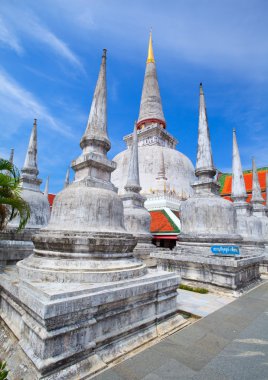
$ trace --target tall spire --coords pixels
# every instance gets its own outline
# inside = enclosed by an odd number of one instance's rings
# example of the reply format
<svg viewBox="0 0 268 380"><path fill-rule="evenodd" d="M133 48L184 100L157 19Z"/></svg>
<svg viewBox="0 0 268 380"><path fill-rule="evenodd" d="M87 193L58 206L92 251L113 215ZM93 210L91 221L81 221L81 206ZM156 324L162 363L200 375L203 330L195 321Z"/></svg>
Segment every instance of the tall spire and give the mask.
<svg viewBox="0 0 268 380"><path fill-rule="evenodd" d="M140 189L141 191L139 176L139 172L138 151L138 143L137 134L136 121L134 125L133 135L133 139L130 156L127 182L125 188L126 192L134 192L139 193Z"/></svg>
<svg viewBox="0 0 268 380"><path fill-rule="evenodd" d="M65 181L64 184L64 188L68 187L70 182L70 169L68 166L66 173Z"/></svg>
<svg viewBox="0 0 268 380"><path fill-rule="evenodd" d="M39 173L37 163L37 119L34 119L33 127L32 130L25 159L23 168L21 170L22 176L21 174L22 182L22 187L25 187L30 188L36 190L40 190L39 186L42 182L42 180L37 178L37 177Z"/></svg>
<svg viewBox="0 0 268 380"><path fill-rule="evenodd" d="M26 171L30 171L32 175L33 171L34 172L38 175L37 162L37 119L34 119L33 127L32 130L30 138L26 155L23 168L22 171L26 173Z"/></svg>
<svg viewBox="0 0 268 380"><path fill-rule="evenodd" d="M85 132L80 142L82 153L76 160L73 160L71 166L75 173L75 177L74 181L85 181L96 184L101 187L104 187L115 190L114 185L110 182L111 172L115 170L116 166L115 162L108 160L107 153L111 146L111 144L107 134L107 101L106 78L106 54L107 50L103 49L101 64L97 82L94 93L87 125Z"/></svg>
<svg viewBox="0 0 268 380"><path fill-rule="evenodd" d="M155 61L153 52L152 37L152 33L150 33L148 51L145 74L142 92L139 115L137 126L139 128L145 124L156 123L161 125L164 129L166 125L162 107L162 104L158 82Z"/></svg>
<svg viewBox="0 0 268 380"><path fill-rule="evenodd" d="M107 133L107 98L106 75L106 54L107 50L103 48L103 52L100 70L92 102L86 130L84 134L80 143L81 147L84 151L86 153L90 151L94 151L103 154L103 147L107 153L111 145ZM93 150L92 140L100 142L94 145L94 149Z"/></svg>
<svg viewBox="0 0 268 380"><path fill-rule="evenodd" d="M48 200L49 188L49 176L48 176L45 184L44 195Z"/></svg>
<svg viewBox="0 0 268 380"><path fill-rule="evenodd" d="M237 141L235 128L233 131L233 147L232 168L232 193L231 195L234 202L239 201L246 201L247 197L247 196L244 179L242 168L239 151Z"/></svg>
<svg viewBox="0 0 268 380"><path fill-rule="evenodd" d="M251 202L253 205L256 204L261 204L265 201L264 200L261 193L261 189L258 176L255 160L253 157L252 162L252 195Z"/></svg>
<svg viewBox="0 0 268 380"><path fill-rule="evenodd" d="M12 164L13 164L14 158L14 149L12 148L10 152L9 162Z"/></svg>
<svg viewBox="0 0 268 380"><path fill-rule="evenodd" d="M205 99L203 90L202 83L200 83L200 92L199 115L198 138L197 158L196 165L196 176L200 176L209 178L213 178L216 173L213 162L212 152L211 145L209 128L208 124L206 108Z"/></svg>

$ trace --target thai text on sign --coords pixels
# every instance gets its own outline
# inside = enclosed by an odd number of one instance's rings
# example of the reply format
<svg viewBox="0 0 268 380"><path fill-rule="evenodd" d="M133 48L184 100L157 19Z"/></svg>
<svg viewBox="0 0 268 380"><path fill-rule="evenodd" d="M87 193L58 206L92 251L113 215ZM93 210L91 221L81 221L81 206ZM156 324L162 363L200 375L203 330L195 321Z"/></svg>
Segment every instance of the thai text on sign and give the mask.
<svg viewBox="0 0 268 380"><path fill-rule="evenodd" d="M233 246L215 245L216 246L212 246L211 249L212 253L216 255L238 255L240 254L239 247L237 246Z"/></svg>

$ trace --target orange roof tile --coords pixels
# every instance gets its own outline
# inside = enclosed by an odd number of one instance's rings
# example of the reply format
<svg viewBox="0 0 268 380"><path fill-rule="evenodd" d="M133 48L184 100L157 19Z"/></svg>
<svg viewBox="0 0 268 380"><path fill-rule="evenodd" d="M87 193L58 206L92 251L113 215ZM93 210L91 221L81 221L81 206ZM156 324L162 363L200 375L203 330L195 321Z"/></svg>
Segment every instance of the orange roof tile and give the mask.
<svg viewBox="0 0 268 380"><path fill-rule="evenodd" d="M220 188L221 195L230 195L232 190L232 174L228 173L220 173L218 179L221 185L221 190ZM262 168L258 169L258 176L260 184L262 191L265 191L266 183L266 174L268 170L267 166L266 168ZM245 182L246 190L249 193L253 192L252 191L252 171L248 170L243 172Z"/></svg>
<svg viewBox="0 0 268 380"><path fill-rule="evenodd" d="M220 191L221 195L226 199L231 200L230 196L232 191L232 174L228 173L220 173L218 177L218 180L221 186ZM258 172L258 176L262 193L264 200L266 199L266 174L268 170L268 168L264 167L257 170ZM246 190L248 194L247 202L251 201L252 185L252 170L248 170L243 172L245 183Z"/></svg>
<svg viewBox="0 0 268 380"><path fill-rule="evenodd" d="M177 227L169 217L165 211L163 210L159 210L155 211L150 211L151 217L151 224L150 229L151 233L168 233L166 232L177 234L180 232Z"/></svg>

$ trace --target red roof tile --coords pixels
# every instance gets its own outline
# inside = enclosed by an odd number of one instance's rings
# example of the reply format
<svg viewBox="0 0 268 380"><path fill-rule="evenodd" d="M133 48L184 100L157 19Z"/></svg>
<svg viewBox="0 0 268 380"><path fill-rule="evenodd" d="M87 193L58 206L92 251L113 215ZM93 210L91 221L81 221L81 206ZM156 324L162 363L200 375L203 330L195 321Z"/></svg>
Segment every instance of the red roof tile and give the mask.
<svg viewBox="0 0 268 380"><path fill-rule="evenodd" d="M48 194L48 199L50 206L51 207L52 207L54 200L55 196L57 195L55 194Z"/></svg>

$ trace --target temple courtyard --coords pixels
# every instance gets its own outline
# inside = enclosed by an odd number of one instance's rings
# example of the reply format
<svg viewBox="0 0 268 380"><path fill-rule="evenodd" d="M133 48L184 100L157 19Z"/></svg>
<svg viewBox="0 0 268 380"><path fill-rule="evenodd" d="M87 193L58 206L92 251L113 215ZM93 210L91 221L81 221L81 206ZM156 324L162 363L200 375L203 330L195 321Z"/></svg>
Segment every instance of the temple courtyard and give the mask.
<svg viewBox="0 0 268 380"><path fill-rule="evenodd" d="M111 363L108 369L96 375L83 377L80 379L111 380L139 380L180 379L184 380L193 379L219 380L252 379L267 379L268 331L267 325L268 313L268 279L263 279L262 283L239 297L229 294L211 292L203 294L180 289L178 293L178 308L185 317L186 323L182 324L180 330L161 339L150 342L125 356L121 357L117 362ZM18 344L16 337L7 328L2 321L0 331L0 355L6 358L8 367L12 367L11 379L32 380L36 378L36 372L31 362Z"/></svg>
<svg viewBox="0 0 268 380"><path fill-rule="evenodd" d="M158 343L110 369L94 377L95 380L158 380L163 379L168 380L202 380L253 380L263 380L268 378L268 282L264 282L252 290L212 313ZM206 295L201 298L206 300Z"/></svg>

